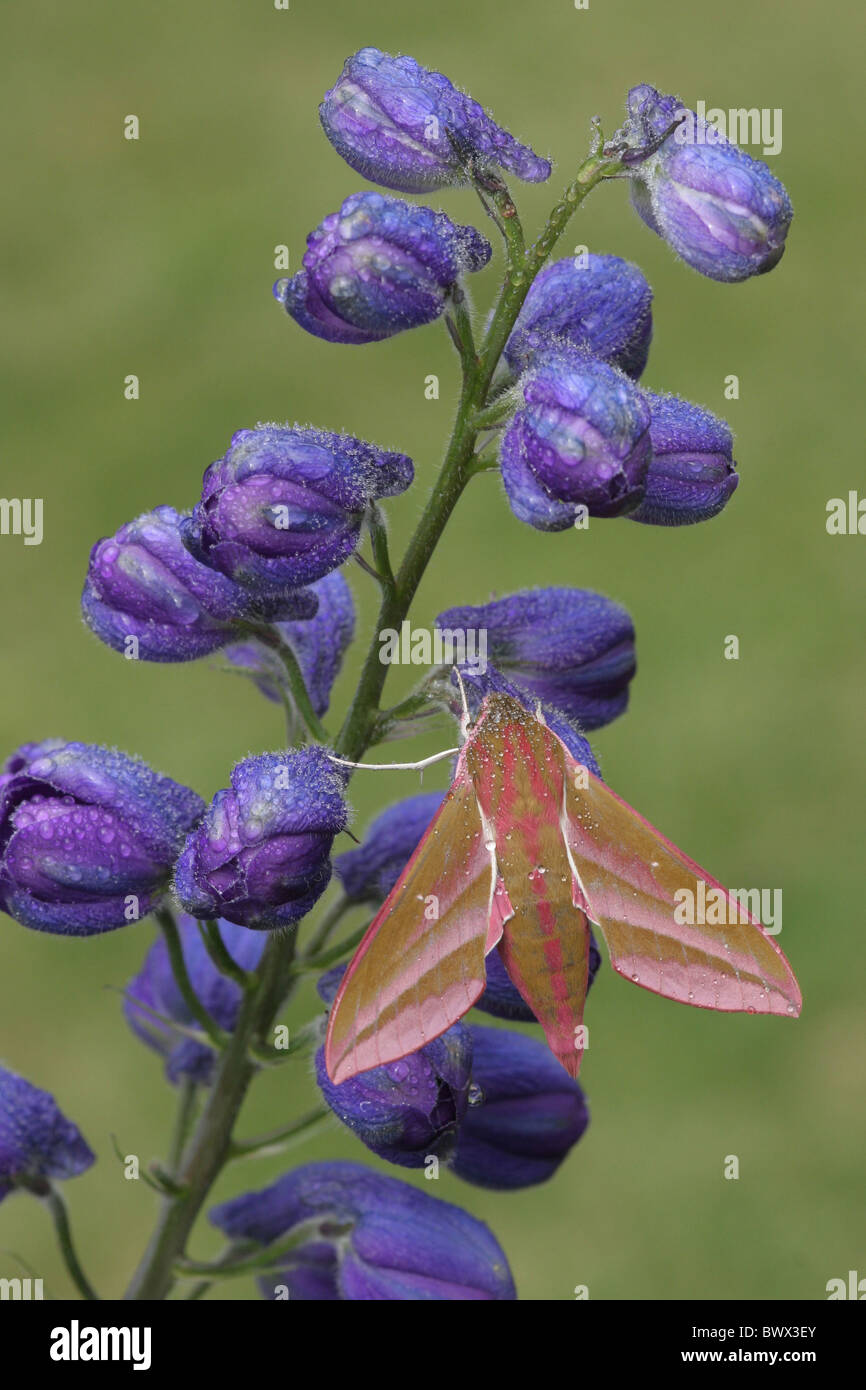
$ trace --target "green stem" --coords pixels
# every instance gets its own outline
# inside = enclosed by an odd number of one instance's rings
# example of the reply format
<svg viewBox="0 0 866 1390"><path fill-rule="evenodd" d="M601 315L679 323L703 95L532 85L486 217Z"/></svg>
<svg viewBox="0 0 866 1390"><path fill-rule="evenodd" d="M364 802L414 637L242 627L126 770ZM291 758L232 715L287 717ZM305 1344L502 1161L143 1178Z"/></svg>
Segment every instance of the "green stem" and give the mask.
<svg viewBox="0 0 866 1390"><path fill-rule="evenodd" d="M213 920L198 921L198 927L208 954L212 962L220 973L231 979L245 991L252 987L253 975L240 967L231 955L223 940L217 922Z"/></svg>
<svg viewBox="0 0 866 1390"><path fill-rule="evenodd" d="M52 1217L59 1246L67 1270L82 1298L88 1301L98 1301L99 1297L88 1280L79 1261L74 1245L66 1206L63 1198L57 1189L49 1183L48 1190L41 1195Z"/></svg>
<svg viewBox="0 0 866 1390"><path fill-rule="evenodd" d="M323 1227L335 1228L335 1221L316 1217L310 1219L294 1228L290 1234L268 1246L259 1246L253 1254L247 1254L228 1260L225 1253L213 1263L205 1263L183 1258L177 1261L177 1272L183 1276L203 1274L218 1278L231 1278L238 1274L272 1269L280 1260L302 1246L321 1237ZM347 1232L351 1227L347 1225L330 1232L331 1236Z"/></svg>
<svg viewBox="0 0 866 1390"><path fill-rule="evenodd" d="M249 1055L249 1045L266 1034L288 992L295 946L295 933L273 935L269 940L256 976L256 987L244 996L233 1033L219 1060L206 1103L180 1163L177 1176L185 1191L164 1202L153 1235L125 1296L133 1300L158 1300L166 1297L174 1282L173 1269L209 1191L229 1156L232 1131L256 1067Z"/></svg>
<svg viewBox="0 0 866 1390"><path fill-rule="evenodd" d="M173 915L168 909L160 908L155 911L154 915L163 933L173 974L183 999L189 1011L216 1047L223 1048L228 1036L219 1026L199 999L189 977L183 952L179 931Z"/></svg>
<svg viewBox="0 0 866 1390"><path fill-rule="evenodd" d="M386 526L382 512L378 504L372 503L368 513L368 524L375 567L377 577L384 590L393 589L395 583L390 558Z"/></svg>
<svg viewBox="0 0 866 1390"><path fill-rule="evenodd" d="M300 972L310 972L324 969L340 960L358 945L369 927L370 923L366 921L361 927L331 947L314 956L305 956L296 968Z"/></svg>
<svg viewBox="0 0 866 1390"><path fill-rule="evenodd" d="M345 894L341 894L324 913L315 930L301 958L305 965L311 958L315 957L329 939L333 931L348 911L355 905Z"/></svg>
<svg viewBox="0 0 866 1390"><path fill-rule="evenodd" d="M253 637L275 653L283 666L291 696L309 734L320 743L326 744L330 741L327 732L314 711L298 661L291 647L283 640L275 627L267 624L239 623L237 627L239 631Z"/></svg>
<svg viewBox="0 0 866 1390"><path fill-rule="evenodd" d="M233 1141L230 1146L229 1156L233 1159L249 1156L267 1156L283 1149L293 1140L315 1128L330 1117L332 1112L327 1106L319 1106L286 1126L274 1130L250 1140Z"/></svg>
<svg viewBox="0 0 866 1390"><path fill-rule="evenodd" d="M195 1113L198 1092L196 1083L187 1077L181 1084L177 1112L167 1161L168 1171L172 1178L176 1176Z"/></svg>

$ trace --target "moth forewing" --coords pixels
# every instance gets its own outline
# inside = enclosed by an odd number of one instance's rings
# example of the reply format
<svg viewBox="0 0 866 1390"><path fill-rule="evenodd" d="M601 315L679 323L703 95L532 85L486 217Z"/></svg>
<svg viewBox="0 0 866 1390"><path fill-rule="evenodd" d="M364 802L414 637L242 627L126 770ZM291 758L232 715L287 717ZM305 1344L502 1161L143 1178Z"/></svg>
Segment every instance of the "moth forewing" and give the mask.
<svg viewBox="0 0 866 1390"><path fill-rule="evenodd" d="M494 860L484 841L475 793L460 761L452 788L385 902L372 921L342 981L330 1013L325 1056L327 1071L335 1083L418 1050L463 1016L483 991L485 981L484 956L499 937L504 904L497 894Z"/></svg>

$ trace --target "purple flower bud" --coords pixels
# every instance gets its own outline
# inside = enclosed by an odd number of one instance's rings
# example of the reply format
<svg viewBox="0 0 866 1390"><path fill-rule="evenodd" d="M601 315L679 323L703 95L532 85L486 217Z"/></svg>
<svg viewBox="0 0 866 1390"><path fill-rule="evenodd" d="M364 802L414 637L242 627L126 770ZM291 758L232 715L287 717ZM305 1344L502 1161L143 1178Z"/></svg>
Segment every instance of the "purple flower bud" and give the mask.
<svg viewBox="0 0 866 1390"><path fill-rule="evenodd" d="M293 278L278 280L273 294L300 326L315 336L337 343L366 344L436 320L444 311L448 292L462 273L484 268L493 252L490 243L473 227L453 223L444 213L371 192L353 194L309 236L302 269Z"/></svg>
<svg viewBox="0 0 866 1390"><path fill-rule="evenodd" d="M187 1078L199 1084L210 1085L217 1057L213 1049L172 1029L171 1022L187 1027L198 1027L183 999L173 973L165 940L160 936L151 947L138 974L128 983L123 1008L124 1018L138 1038L165 1058L167 1079L174 1085ZM206 950L196 920L182 915L177 923L184 959L189 977L196 994L216 1022L228 1033L234 1028L242 999L241 987L217 969ZM224 944L237 965L246 970L254 970L259 963L267 937L222 920L218 925ZM153 1014L158 1014L171 1021L165 1024Z"/></svg>
<svg viewBox="0 0 866 1390"><path fill-rule="evenodd" d="M157 773L140 760L106 748L79 743L50 740L38 745L27 745L10 758L0 790L0 908L28 927L64 935L90 935L117 928L148 914L168 892L171 870L186 834L202 814L205 804L194 792Z"/></svg>
<svg viewBox="0 0 866 1390"><path fill-rule="evenodd" d="M524 370L536 352L558 346L581 348L638 379L646 366L652 334L652 291L639 268L615 256L589 254L584 262L571 257L555 261L535 278L505 349L505 356L514 371Z"/></svg>
<svg viewBox="0 0 866 1390"><path fill-rule="evenodd" d="M486 988L474 1007L491 1016L508 1021L530 1023L537 1022L535 1014L522 997L508 974L497 946L487 956L485 961L486 975ZM601 963L601 956L594 936L590 932L589 965L587 993L591 987Z"/></svg>
<svg viewBox="0 0 866 1390"><path fill-rule="evenodd" d="M274 753L246 758L232 769L231 788L218 791L199 826L190 834L176 866L175 890L184 909L198 918L224 917L230 922L256 929L270 929L295 923L309 911L330 881L329 857L334 835L347 825L347 808L343 796L344 780L322 747L311 747L280 754Z"/></svg>
<svg viewBox="0 0 866 1390"><path fill-rule="evenodd" d="M631 201L644 222L667 242L685 262L704 275L718 281L737 282L771 270L782 257L793 211L786 189L763 162L754 159L682 105L676 97L662 95L644 84L630 92L625 130L638 145L643 131L660 137L679 113L685 119L652 154L636 163Z"/></svg>
<svg viewBox="0 0 866 1390"><path fill-rule="evenodd" d="M336 84L326 95L318 111L327 138L349 165L372 182L405 192L418 193L467 181L467 162L481 158L528 182L546 181L552 166L495 124L478 103L456 89L443 74L425 69L408 56L393 57L373 48L364 48L348 59Z"/></svg>
<svg viewBox="0 0 866 1390"><path fill-rule="evenodd" d="M245 1194L210 1211L210 1221L232 1239L250 1239L266 1247L304 1223L319 1218L322 1234L293 1252L287 1262L259 1281L263 1296L273 1298L279 1286L287 1286L291 1300L405 1301L515 1300L517 1294L504 1252L487 1227L466 1212L397 1179L372 1172L353 1162L337 1161L303 1165L259 1192Z"/></svg>
<svg viewBox="0 0 866 1390"><path fill-rule="evenodd" d="M52 1179L66 1179L83 1173L94 1163L95 1157L75 1124L65 1118L53 1097L0 1065L0 1202L19 1183L46 1183Z"/></svg>
<svg viewBox="0 0 866 1390"><path fill-rule="evenodd" d="M367 1071L336 1086L330 1079L325 1068L323 1047L316 1054L316 1077L324 1099L334 1113L374 1154L391 1163L411 1168L423 1168L428 1157L448 1158L453 1150L458 1127L467 1111L472 1053L469 1031L459 1022L417 1052Z"/></svg>
<svg viewBox="0 0 866 1390"><path fill-rule="evenodd" d="M334 859L334 869L347 896L353 900L380 903L387 897L442 802L445 793L436 791L414 795L389 807L372 822L364 836L363 842L358 848L344 852Z"/></svg>
<svg viewBox="0 0 866 1390"><path fill-rule="evenodd" d="M398 1061L369 1070L337 1086L330 1080L324 1063L324 1047L316 1054L316 1078L325 1100L336 1115L369 1149L388 1162L408 1167L423 1167L428 1156L448 1158L453 1149L457 1128L467 1111L472 1054L470 1033L460 1022L421 1049ZM347 966L339 965L321 975L316 986L322 1001L331 1005Z"/></svg>
<svg viewBox="0 0 866 1390"><path fill-rule="evenodd" d="M365 511L371 501L405 491L413 479L413 463L405 455L387 452L357 438L311 429L268 426L236 433L224 458L211 465L205 473L201 501L181 526L184 543L200 561L259 593L309 584L337 568L356 550Z"/></svg>
<svg viewBox="0 0 866 1390"><path fill-rule="evenodd" d="M521 520L541 530L564 530L582 516L614 517L634 509L642 496L650 457L649 410L636 386L622 372L579 351L556 351L536 358L522 382L525 406L516 412L504 437L501 454L502 476L513 513Z"/></svg>
<svg viewBox="0 0 866 1390"><path fill-rule="evenodd" d="M448 609L436 618L438 629L486 631L488 656L498 671L543 702L554 706L589 730L603 726L621 714L627 706L629 683L635 673L634 628L626 609L599 594L580 589L552 588L523 591L480 606Z"/></svg>
<svg viewBox="0 0 866 1390"><path fill-rule="evenodd" d="M92 550L82 598L82 614L90 629L108 646L132 658L160 662L187 661L212 653L232 638L234 621L266 616L266 610L257 611L255 597L218 572L196 560L182 542L179 529L182 517L170 506L160 506L121 527L115 536L98 541ZM315 600L308 590L287 591L280 605L280 616L310 617L316 610Z"/></svg>
<svg viewBox="0 0 866 1390"><path fill-rule="evenodd" d="M319 605L315 616L308 620L276 623L276 628L282 639L292 650L299 664L314 711L320 717L327 713L332 687L341 667L343 657L354 636L355 614L351 590L342 573L335 571L305 589L317 599ZM223 653L234 667L249 671L263 696L274 701L292 699L283 664L275 653L261 642L252 641L232 644Z"/></svg>
<svg viewBox="0 0 866 1390"><path fill-rule="evenodd" d="M473 1085L478 1087L479 1103L471 1106L461 1126L451 1166L453 1172L465 1180L486 1188L512 1190L548 1181L589 1125L589 1113L582 1087L568 1075L542 1041L506 1030L470 1025L473 1044Z"/></svg>
<svg viewBox="0 0 866 1390"><path fill-rule="evenodd" d="M651 411L652 456L643 499L629 519L648 524L674 526L694 523L711 518L722 510L737 487L739 480L732 457L732 434L727 424L706 409L673 396L645 392L645 398Z"/></svg>

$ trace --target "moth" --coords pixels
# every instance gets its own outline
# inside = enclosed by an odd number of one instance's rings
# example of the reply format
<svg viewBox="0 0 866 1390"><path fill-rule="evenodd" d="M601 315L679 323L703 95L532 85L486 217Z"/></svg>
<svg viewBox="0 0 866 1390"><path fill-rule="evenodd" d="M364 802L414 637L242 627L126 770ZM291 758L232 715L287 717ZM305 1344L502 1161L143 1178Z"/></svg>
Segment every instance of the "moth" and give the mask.
<svg viewBox="0 0 866 1390"><path fill-rule="evenodd" d="M582 1024L589 969L590 923L602 932L615 972L648 990L680 1002L714 1010L797 1016L802 999L793 971L773 939L743 905L574 758L543 720L507 694L487 696L459 751L454 779L443 803L362 940L344 976L329 1016L325 1056L328 1073L335 1083L418 1050L461 1018L484 992L486 955L497 947L511 979L540 1022L551 1050L572 1077L579 1073L584 1033ZM713 922L682 923L684 892L714 903Z"/></svg>

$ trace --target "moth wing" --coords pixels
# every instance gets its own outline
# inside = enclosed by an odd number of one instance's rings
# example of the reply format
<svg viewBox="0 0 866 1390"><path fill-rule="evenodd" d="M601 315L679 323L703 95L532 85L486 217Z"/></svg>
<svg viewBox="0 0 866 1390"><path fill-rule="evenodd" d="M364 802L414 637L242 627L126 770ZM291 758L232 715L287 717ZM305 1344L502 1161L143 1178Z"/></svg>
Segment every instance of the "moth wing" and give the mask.
<svg viewBox="0 0 866 1390"><path fill-rule="evenodd" d="M789 963L773 939L740 902L598 779L588 774L567 779L562 826L591 916L604 934L614 970L645 988L676 1001L716 1010L798 1015L802 997ZM689 892L697 902L701 893L720 922L684 922ZM572 775L579 772L577 763L570 759Z"/></svg>
<svg viewBox="0 0 866 1390"><path fill-rule="evenodd" d="M335 1083L418 1050L461 1018L483 992L485 981L484 957L498 942L511 909L484 832L476 796L460 760L454 784L392 890L368 929L343 979L331 1009L325 1047L327 1073Z"/></svg>

